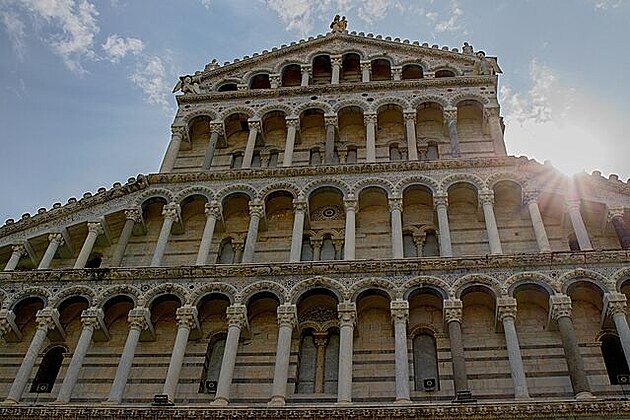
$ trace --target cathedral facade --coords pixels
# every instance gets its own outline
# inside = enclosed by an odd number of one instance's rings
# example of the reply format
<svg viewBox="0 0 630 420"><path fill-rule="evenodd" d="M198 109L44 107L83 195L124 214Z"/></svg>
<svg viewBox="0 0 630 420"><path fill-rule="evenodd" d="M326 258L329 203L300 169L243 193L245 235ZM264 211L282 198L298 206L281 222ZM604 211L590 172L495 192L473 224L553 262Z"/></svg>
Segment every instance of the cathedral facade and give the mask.
<svg viewBox="0 0 630 420"><path fill-rule="evenodd" d="M630 331L626 316L626 297L630 290L629 184L596 173L567 178L550 165L506 154L497 88L500 69L496 60L466 43L461 50L347 31L345 19L335 19L328 33L220 65L214 61L195 74L181 77L175 89L178 107L169 144L159 173L142 175L7 223L0 227L0 400L0 415L9 418L142 418L164 417L201 418L416 418L622 418L630 413L624 387L630 380Z"/></svg>

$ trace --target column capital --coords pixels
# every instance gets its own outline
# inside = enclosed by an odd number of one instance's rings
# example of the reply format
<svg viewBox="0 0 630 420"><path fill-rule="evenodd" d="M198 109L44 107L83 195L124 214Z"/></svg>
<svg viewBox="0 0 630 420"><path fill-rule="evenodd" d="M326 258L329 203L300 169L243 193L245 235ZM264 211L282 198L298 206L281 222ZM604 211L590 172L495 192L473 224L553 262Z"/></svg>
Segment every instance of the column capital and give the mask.
<svg viewBox="0 0 630 420"><path fill-rule="evenodd" d="M287 127L291 126L294 127L298 128L300 125L300 120L298 116L286 116L285 119Z"/></svg>
<svg viewBox="0 0 630 420"><path fill-rule="evenodd" d="M390 309L391 317L393 322L400 321L407 322L409 315L409 302L406 300L398 299L390 301Z"/></svg>
<svg viewBox="0 0 630 420"><path fill-rule="evenodd" d="M310 244L315 248L321 248L321 247L323 243L323 239L321 238L310 238Z"/></svg>
<svg viewBox="0 0 630 420"><path fill-rule="evenodd" d="M135 308L130 310L128 315L128 319L129 329L135 329L141 331L149 329L150 323L150 312L148 308Z"/></svg>
<svg viewBox="0 0 630 420"><path fill-rule="evenodd" d="M557 321L559 318L566 317L571 317L572 305L571 298L566 295L557 294L550 297L550 305L551 315L552 319Z"/></svg>
<svg viewBox="0 0 630 420"><path fill-rule="evenodd" d="M223 135L224 133L224 125L222 121L211 121L209 124L210 133L216 133L219 135Z"/></svg>
<svg viewBox="0 0 630 420"><path fill-rule="evenodd" d="M261 130L261 121L258 119L250 119L252 118L248 119L248 127L250 131L254 130L260 132Z"/></svg>
<svg viewBox="0 0 630 420"><path fill-rule="evenodd" d="M310 76L312 72L312 66L310 65L300 65L301 71L303 73L308 73L309 75Z"/></svg>
<svg viewBox="0 0 630 420"><path fill-rule="evenodd" d="M448 207L448 194L437 194L433 196L433 200L434 206L435 207L441 206Z"/></svg>
<svg viewBox="0 0 630 420"><path fill-rule="evenodd" d="M220 207L218 202L214 200L210 202L205 204L204 208L204 213L205 213L207 217L212 217L219 218L221 212Z"/></svg>
<svg viewBox="0 0 630 420"><path fill-rule="evenodd" d="M604 297L604 304L605 310L608 316L612 318L618 314L626 315L627 303L627 297L622 293L615 292L611 293L606 293Z"/></svg>
<svg viewBox="0 0 630 420"><path fill-rule="evenodd" d="M278 324L280 327L284 326L288 326L294 329L297 325L297 309L295 304L284 304L278 306L277 310Z"/></svg>
<svg viewBox="0 0 630 420"><path fill-rule="evenodd" d="M342 64L342 56L340 55L332 55L331 57L330 55L331 65L332 65L335 66L333 65L341 66Z"/></svg>
<svg viewBox="0 0 630 420"><path fill-rule="evenodd" d="M497 317L501 322L506 318L516 319L517 311L517 302L515 298L509 297L502 297L497 299Z"/></svg>
<svg viewBox="0 0 630 420"><path fill-rule="evenodd" d="M402 211L403 205L403 201L402 197L389 197L388 201L390 212L396 210Z"/></svg>
<svg viewBox="0 0 630 420"><path fill-rule="evenodd" d="M81 321L84 328L91 328L94 330L100 329L103 324L104 318L104 313L102 309L98 308L88 308L81 312Z"/></svg>
<svg viewBox="0 0 630 420"><path fill-rule="evenodd" d="M376 124L377 122L377 113L375 112L368 112L364 113L364 125L371 124Z"/></svg>
<svg viewBox="0 0 630 420"><path fill-rule="evenodd" d="M88 231L88 232L93 233L94 233L98 236L103 234L105 232L102 223L99 221L92 221L87 223Z"/></svg>
<svg viewBox="0 0 630 420"><path fill-rule="evenodd" d="M351 302L342 302L337 305L337 309L339 321L339 327L350 326L354 327L356 320L356 307L355 303Z"/></svg>
<svg viewBox="0 0 630 420"><path fill-rule="evenodd" d="M19 256L24 256L28 255L28 253L24 244L16 244L12 246L12 252L21 255Z"/></svg>
<svg viewBox="0 0 630 420"><path fill-rule="evenodd" d="M494 107L485 107L485 105L483 111L484 113L486 118L488 118L493 117L498 118L500 114L500 108L496 106Z"/></svg>
<svg viewBox="0 0 630 420"><path fill-rule="evenodd" d="M246 306L239 304L234 304L226 308L226 315L228 323L228 326L235 326L241 329L247 325L247 313Z"/></svg>
<svg viewBox="0 0 630 420"><path fill-rule="evenodd" d="M348 211L352 211L356 212L358 207L358 200L352 195L348 197L343 199L344 207L347 214Z"/></svg>
<svg viewBox="0 0 630 420"><path fill-rule="evenodd" d="M5 336L9 332L17 328L15 321L15 315L13 311L5 309L0 310L0 338Z"/></svg>
<svg viewBox="0 0 630 420"><path fill-rule="evenodd" d="M402 74L402 66L392 66L391 68L391 72L392 78L396 75L401 76Z"/></svg>
<svg viewBox="0 0 630 420"><path fill-rule="evenodd" d="M53 330L58 326L59 322L59 313L57 309L49 307L47 307L37 311L36 316L36 322L39 329Z"/></svg>
<svg viewBox="0 0 630 420"><path fill-rule="evenodd" d="M581 200L579 199L570 199L565 201L565 206L566 210L570 212L573 211L580 211L581 204Z"/></svg>
<svg viewBox="0 0 630 420"><path fill-rule="evenodd" d="M325 126L327 127L331 125L335 127L338 127L338 118L337 114L325 114L324 117Z"/></svg>
<svg viewBox="0 0 630 420"><path fill-rule="evenodd" d="M456 122L457 120L457 108L445 108L443 112L443 117L445 122L447 123L452 122Z"/></svg>
<svg viewBox="0 0 630 420"><path fill-rule="evenodd" d="M361 70L365 70L366 69L371 70L371 61L369 60L361 60L360 62Z"/></svg>
<svg viewBox="0 0 630 420"><path fill-rule="evenodd" d="M293 201L294 211L306 212L308 205L307 201L303 199L294 199Z"/></svg>
<svg viewBox="0 0 630 420"><path fill-rule="evenodd" d="M452 322L461 322L463 313L463 302L459 299L449 299L443 301L443 311L444 319L447 325Z"/></svg>
<svg viewBox="0 0 630 420"><path fill-rule="evenodd" d="M142 214L140 210L141 209L133 208L131 209L126 209L124 212L126 221L127 220L131 220L135 222L136 223L141 223L142 221Z"/></svg>
<svg viewBox="0 0 630 420"><path fill-rule="evenodd" d="M179 126L171 126L171 136L174 137L178 137L181 139L185 137L186 135L186 128L185 126L181 126L177 125Z"/></svg>
<svg viewBox="0 0 630 420"><path fill-rule="evenodd" d="M482 206L487 204L494 205L494 192L492 191L481 191L478 196L479 202Z"/></svg>
<svg viewBox="0 0 630 420"><path fill-rule="evenodd" d="M540 191L536 190L528 190L524 192L523 201L524 205L528 205L532 203L537 203L540 193Z"/></svg>
<svg viewBox="0 0 630 420"><path fill-rule="evenodd" d="M415 109L405 109L403 112L403 114L405 121L413 121L415 122L417 117L417 113Z"/></svg>
<svg viewBox="0 0 630 420"><path fill-rule="evenodd" d="M163 206L162 214L164 219L170 219L176 222L176 221L180 220L180 208L179 204L175 203L169 203Z"/></svg>
<svg viewBox="0 0 630 420"><path fill-rule="evenodd" d="M623 218L624 214L624 208L622 207L617 207L615 208L609 208L608 211L607 215L607 219L610 223L614 218Z"/></svg>
<svg viewBox="0 0 630 420"><path fill-rule="evenodd" d="M64 244L64 239L62 234L60 233L52 233L48 235L49 242L55 242L60 246Z"/></svg>
<svg viewBox="0 0 630 420"><path fill-rule="evenodd" d="M316 347L325 347L328 342L328 333L326 332L315 332L313 333L314 343Z"/></svg>
<svg viewBox="0 0 630 420"><path fill-rule="evenodd" d="M262 202L258 200L254 200L249 202L249 211L250 217L256 216L260 218L263 217L264 213L264 207Z"/></svg>
<svg viewBox="0 0 630 420"><path fill-rule="evenodd" d="M195 328L198 324L198 311L196 307L187 305L180 307L176 310L176 317L178 328L186 328L191 329Z"/></svg>
<svg viewBox="0 0 630 420"><path fill-rule="evenodd" d="M281 81L281 75L279 74L270 74L269 76L270 84L274 84L277 86L279 86Z"/></svg>

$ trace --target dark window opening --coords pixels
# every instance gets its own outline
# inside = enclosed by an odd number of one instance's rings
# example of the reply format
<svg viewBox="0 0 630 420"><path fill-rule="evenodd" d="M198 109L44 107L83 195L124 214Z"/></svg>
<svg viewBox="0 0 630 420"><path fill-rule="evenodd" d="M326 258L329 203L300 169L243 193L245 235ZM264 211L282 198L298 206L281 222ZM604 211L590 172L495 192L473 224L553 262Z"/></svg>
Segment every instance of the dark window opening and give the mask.
<svg viewBox="0 0 630 420"><path fill-rule="evenodd" d="M63 346L55 346L47 351L43 358L31 387L30 392L39 393L49 393L51 392L58 375L66 350Z"/></svg>
<svg viewBox="0 0 630 420"><path fill-rule="evenodd" d="M617 336L611 334L607 334L601 337L601 350L611 385L628 384L627 380L630 373L620 341Z"/></svg>

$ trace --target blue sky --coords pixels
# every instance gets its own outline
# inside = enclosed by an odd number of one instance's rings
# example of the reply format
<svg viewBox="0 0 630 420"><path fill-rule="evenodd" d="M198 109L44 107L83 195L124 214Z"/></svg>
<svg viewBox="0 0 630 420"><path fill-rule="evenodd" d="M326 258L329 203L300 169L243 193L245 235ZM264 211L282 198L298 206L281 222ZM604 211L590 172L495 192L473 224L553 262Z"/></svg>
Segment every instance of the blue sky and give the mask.
<svg viewBox="0 0 630 420"><path fill-rule="evenodd" d="M75 197L136 175L157 171L169 138L169 129L176 107L171 91L179 75L195 72L216 57L220 63L324 32L336 12L348 16L349 29L462 48L464 40L498 58L504 73L500 78L500 99L507 126L506 141L509 153L547 161L569 174L584 170L618 174L624 182L630 175L630 80L625 73L630 69L627 32L630 25L630 0L538 0L504 1L444 0L144 0L1 0L0 5L0 198L0 225L7 218L19 219L21 215Z"/></svg>

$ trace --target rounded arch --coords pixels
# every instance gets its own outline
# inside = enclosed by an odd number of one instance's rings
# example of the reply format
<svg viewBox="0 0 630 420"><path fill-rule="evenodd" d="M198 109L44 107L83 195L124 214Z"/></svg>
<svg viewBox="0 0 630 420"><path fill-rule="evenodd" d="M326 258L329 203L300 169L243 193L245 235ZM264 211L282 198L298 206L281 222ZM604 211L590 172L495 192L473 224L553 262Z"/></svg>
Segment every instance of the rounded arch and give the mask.
<svg viewBox="0 0 630 420"><path fill-rule="evenodd" d="M590 270L582 269L576 269L562 275L558 280L561 285L561 289L562 293L566 294L570 286L576 282L583 281L591 283L600 289L603 295L610 292L614 292L613 287L611 287L607 278L601 274Z"/></svg>
<svg viewBox="0 0 630 420"><path fill-rule="evenodd" d="M347 291L350 302L355 302L361 293L370 290L379 290L385 293L389 297L390 301L399 298L400 294L395 284L388 280L381 278L369 278L365 279L362 279L351 286Z"/></svg>
<svg viewBox="0 0 630 420"><path fill-rule="evenodd" d="M139 306L141 306L149 308L154 300L161 295L171 294L179 298L182 305L189 300L188 298L189 292L182 286L172 283L165 283L148 290L140 299Z"/></svg>
<svg viewBox="0 0 630 420"><path fill-rule="evenodd" d="M479 286L484 287L491 291L495 298L495 299L501 296L507 295L507 291L504 287L503 284L493 277L481 274L469 274L459 278L453 283L452 287L455 297L459 299L464 291L470 287Z"/></svg>
<svg viewBox="0 0 630 420"><path fill-rule="evenodd" d="M451 288L445 281L439 278L430 276L419 276L406 281L400 288L403 292L402 298L409 301L409 296L418 289L427 288L431 289L438 293L443 299L448 299L451 294Z"/></svg>
<svg viewBox="0 0 630 420"><path fill-rule="evenodd" d="M343 57L349 54L356 54L361 58L359 59L364 60L366 57L367 56L365 52L361 50L353 48L349 48L349 49L344 50L339 54Z"/></svg>
<svg viewBox="0 0 630 420"><path fill-rule="evenodd" d="M252 297L257 294L262 292L266 292L270 293L276 297L281 305L288 301L288 297L289 295L286 289L278 283L271 281L258 281L244 288L236 300L246 306L248 306Z"/></svg>
<svg viewBox="0 0 630 420"><path fill-rule="evenodd" d="M347 197L350 193L351 189L348 184L338 179L332 177L328 177L312 181L302 188L303 193L302 195L308 199L313 192L318 189L324 187L330 187L338 189L342 194L342 196Z"/></svg>
<svg viewBox="0 0 630 420"><path fill-rule="evenodd" d="M192 290L186 303L196 307L204 297L210 294L218 294L226 297L229 301L231 306L236 301L236 297L238 293L237 289L235 287L225 283L219 282L214 282L210 283L207 283Z"/></svg>
<svg viewBox="0 0 630 420"><path fill-rule="evenodd" d="M390 57L383 54L374 54L376 55L369 56L370 63L371 62L378 60L383 60L389 62L390 66L394 66L395 64L393 58Z"/></svg>
<svg viewBox="0 0 630 420"><path fill-rule="evenodd" d="M221 203L230 195L236 193L241 193L246 195L252 200L257 198L258 194L256 189L250 185L244 184L233 184L228 186L217 192L216 196L216 200Z"/></svg>
<svg viewBox="0 0 630 420"><path fill-rule="evenodd" d="M189 197L194 195L198 195L203 196L206 200L208 202L212 201L214 197L214 192L210 188L203 186L198 185L188 187L176 193L173 200L181 205L184 200Z"/></svg>
<svg viewBox="0 0 630 420"><path fill-rule="evenodd" d="M133 301L134 307L138 306L138 302L140 301L142 294L141 290L134 286L128 285L115 285L117 286L112 286L101 291L96 297L93 305L102 308L105 306L108 301L120 295L128 297Z"/></svg>
<svg viewBox="0 0 630 420"><path fill-rule="evenodd" d="M453 96L450 100L450 107L457 107L460 102L467 101L471 101L478 102L483 108L489 103L488 99L480 95L472 93L464 93Z"/></svg>
<svg viewBox="0 0 630 420"><path fill-rule="evenodd" d="M415 98L411 101L411 105L413 108L417 108L421 105L425 103L436 103L442 107L443 109L448 107L449 105L448 101L444 97L429 95L419 96Z"/></svg>
<svg viewBox="0 0 630 420"><path fill-rule="evenodd" d="M278 62L273 69L273 72L277 74L281 74L284 70L287 67L293 65L302 66L306 64L306 63L292 59L288 59L290 60L286 60Z"/></svg>
<svg viewBox="0 0 630 420"><path fill-rule="evenodd" d="M335 55L335 53L331 51L323 50L316 50L308 55L306 59L306 62L310 65L312 65L312 63L315 57L322 55L327 55L331 57L331 56Z"/></svg>
<svg viewBox="0 0 630 420"><path fill-rule="evenodd" d="M333 108L328 104L324 102L320 101L313 100L308 102L303 103L297 106L294 111L294 115L299 116L305 111L311 109L317 109L322 111L326 114L330 114L334 113Z"/></svg>
<svg viewBox="0 0 630 420"><path fill-rule="evenodd" d="M152 188L141 193L133 202L133 207L140 209L142 209L147 201L157 198L160 198L164 200L168 203L174 202L174 194L170 190L163 188Z"/></svg>
<svg viewBox="0 0 630 420"><path fill-rule="evenodd" d="M422 175L416 175L409 177L405 178L398 182L394 190L399 194L403 194L406 189L410 187L415 185L419 185L428 188L432 194L436 195L439 189L439 185L437 181L429 177Z"/></svg>
<svg viewBox="0 0 630 420"><path fill-rule="evenodd" d="M519 273L512 276L507 279L504 284L510 297L514 297L514 291L519 287L526 284L532 284L538 286L546 291L551 296L561 291L555 288L554 288L552 279L541 273L535 272L526 272L522 273Z"/></svg>
<svg viewBox="0 0 630 420"><path fill-rule="evenodd" d="M481 178L476 175L468 173L459 173L457 174L453 174L446 177L440 182L440 186L439 190L442 191L447 192L449 188L455 184L460 183L467 183L472 185L476 189L478 194L484 190L485 182Z"/></svg>
<svg viewBox="0 0 630 420"><path fill-rule="evenodd" d="M300 196L300 192L298 186L288 182L277 182L264 187L259 193L260 199L264 202L268 196L272 193L278 191L287 191L293 196L294 200Z"/></svg>
<svg viewBox="0 0 630 420"><path fill-rule="evenodd" d="M363 190L367 188L374 187L382 189L386 194L388 198L391 198L394 192L394 187L389 180L382 178L366 178L359 181L351 187L351 193L357 197Z"/></svg>
<svg viewBox="0 0 630 420"><path fill-rule="evenodd" d="M424 60L420 59L404 59L397 62L396 65L402 67L409 65L416 65L421 67L423 71L423 74L427 72L429 67L427 63Z"/></svg>
<svg viewBox="0 0 630 420"><path fill-rule="evenodd" d="M462 76L463 72L462 71L459 67L449 63L441 63L436 66L434 66L432 70L434 73L440 71L444 70L451 71L454 73L455 77L460 76Z"/></svg>
<svg viewBox="0 0 630 420"><path fill-rule="evenodd" d="M256 115L256 111L253 108L244 106L235 106L229 108L225 110L221 113L220 118L221 120L225 120L228 117L233 114L244 114L248 116L250 118Z"/></svg>
<svg viewBox="0 0 630 420"><path fill-rule="evenodd" d="M397 97L384 97L386 98L381 98L375 101L370 105L369 110L378 113L381 108L388 105L396 105L402 108L403 111L411 107L411 103L403 98Z"/></svg>
<svg viewBox="0 0 630 420"><path fill-rule="evenodd" d="M208 108L201 109L195 110L183 116L183 122L190 131L190 125L193 121L195 119L199 117L207 117L211 120L215 120L220 115L215 111Z"/></svg>
<svg viewBox="0 0 630 420"><path fill-rule="evenodd" d="M48 306L48 303L51 296L50 292L46 289L41 287L30 287L16 293L9 299L3 301L2 309L9 309L13 310L22 300L33 297L40 298L44 305L44 307Z"/></svg>
<svg viewBox="0 0 630 420"><path fill-rule="evenodd" d="M214 84L212 88L213 91L219 91L220 88L225 85L230 84L237 84L235 85L243 84L243 79L237 78L224 78Z"/></svg>
<svg viewBox="0 0 630 420"><path fill-rule="evenodd" d="M265 74L270 75L274 73L273 68L271 68L257 67L257 68L248 72L243 76L243 80L247 81L249 83L253 77L257 76L258 75L263 75Z"/></svg>
<svg viewBox="0 0 630 420"><path fill-rule="evenodd" d="M283 112L287 116L294 116L294 109L288 105L280 103L273 103L263 107L257 111L257 115L262 119L264 118L266 114L277 111Z"/></svg>
<svg viewBox="0 0 630 420"><path fill-rule="evenodd" d="M350 107L357 107L361 109L364 113L369 111L369 105L366 101L359 99L350 99L344 100L339 102L335 104L333 108L333 112L336 113L340 112L343 108Z"/></svg>
<svg viewBox="0 0 630 420"><path fill-rule="evenodd" d="M80 296L84 298L88 301L89 306L93 306L96 296L96 292L92 289L86 286L82 285L78 285L63 289L53 296L49 300L48 306L53 307L58 309L59 305L68 298L76 296Z"/></svg>
<svg viewBox="0 0 630 420"><path fill-rule="evenodd" d="M348 294L346 288L340 283L335 280L329 278L318 276L297 283L289 292L289 297L288 301L292 303L297 304L304 293L306 293L313 288L322 288L332 293L336 297L338 302L342 302L348 300Z"/></svg>
<svg viewBox="0 0 630 420"><path fill-rule="evenodd" d="M527 186L527 179L523 176L519 174L512 172L499 172L491 175L487 178L485 184L488 189L492 190L496 184L500 182L507 181L513 182L519 185L524 192Z"/></svg>
<svg viewBox="0 0 630 420"><path fill-rule="evenodd" d="M615 286L616 291L620 292L623 285L626 281L630 280L630 267L625 267L613 273L610 280L610 284Z"/></svg>

